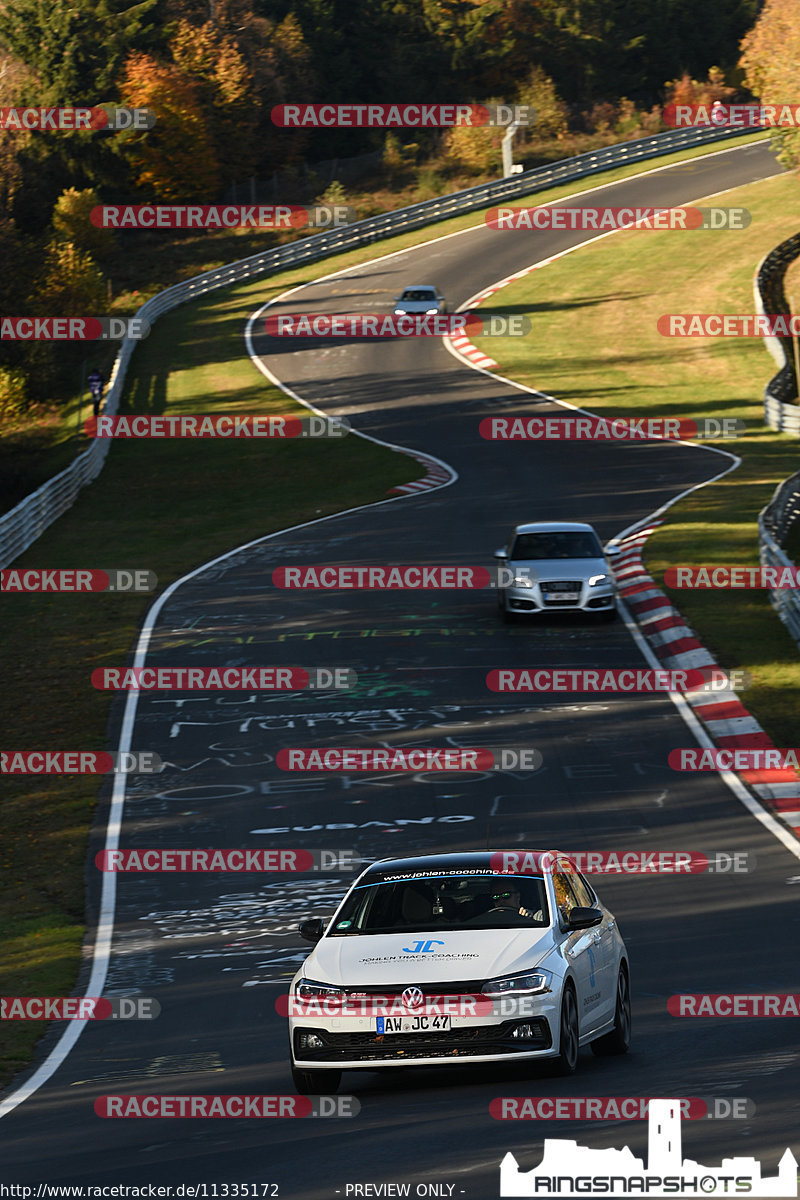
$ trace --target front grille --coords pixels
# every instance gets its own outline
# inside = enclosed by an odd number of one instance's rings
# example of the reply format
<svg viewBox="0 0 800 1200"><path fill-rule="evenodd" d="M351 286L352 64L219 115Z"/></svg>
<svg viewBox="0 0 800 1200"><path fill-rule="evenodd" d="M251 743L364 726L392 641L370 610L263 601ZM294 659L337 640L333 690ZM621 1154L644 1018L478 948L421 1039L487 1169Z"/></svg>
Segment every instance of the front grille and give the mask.
<svg viewBox="0 0 800 1200"><path fill-rule="evenodd" d="M513 1020L494 1025L474 1026L443 1031L432 1031L420 1034L396 1034L378 1035L371 1032L333 1033L323 1029L295 1030L295 1056L302 1061L343 1061L347 1060L374 1061L438 1057L449 1059L473 1055L521 1053L526 1050L546 1050L553 1044L546 1018L523 1021ZM300 1045L300 1032L313 1032L324 1042L323 1048L309 1049ZM535 1034L533 1038L511 1039L511 1030L521 1024L533 1026Z"/></svg>
<svg viewBox="0 0 800 1200"><path fill-rule="evenodd" d="M583 584L582 580L572 581L545 581L540 584L541 593L575 592L581 593Z"/></svg>

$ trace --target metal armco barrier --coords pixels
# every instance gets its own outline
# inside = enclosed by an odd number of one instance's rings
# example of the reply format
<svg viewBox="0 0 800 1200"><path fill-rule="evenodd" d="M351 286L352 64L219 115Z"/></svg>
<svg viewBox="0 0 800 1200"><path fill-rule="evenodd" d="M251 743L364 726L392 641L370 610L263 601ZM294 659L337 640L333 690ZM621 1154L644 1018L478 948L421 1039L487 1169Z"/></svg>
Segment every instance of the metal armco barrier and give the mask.
<svg viewBox="0 0 800 1200"><path fill-rule="evenodd" d="M800 516L800 471L778 485L769 504L759 514L758 520L759 540L759 555L761 564L779 567L795 566L781 547L794 523ZM794 589L771 589L769 594L772 605L796 642L800 646L800 597Z"/></svg>
<svg viewBox="0 0 800 1200"><path fill-rule="evenodd" d="M800 407L797 402L798 390L795 368L793 337L770 336L763 339L779 370L766 386L764 396L764 417L766 425L777 431L800 437ZM800 235L796 235L781 243L766 255L757 267L754 282L756 308L759 313L792 315L784 292L783 283L787 268L800 254Z"/></svg>
<svg viewBox="0 0 800 1200"><path fill-rule="evenodd" d="M560 184L578 180L611 168L640 162L714 142L732 140L754 130L738 128L711 128L671 131L593 151L498 181L481 185L304 238L195 277L164 290L140 307L135 316L153 324L161 314L224 287L306 262L322 259L445 219L524 196ZM111 439L97 440L68 467L0 518L0 568L5 567L35 541L48 526L73 504L80 489L95 479L103 467ZM125 382L128 362L136 342L126 338L114 366L103 412L116 414Z"/></svg>

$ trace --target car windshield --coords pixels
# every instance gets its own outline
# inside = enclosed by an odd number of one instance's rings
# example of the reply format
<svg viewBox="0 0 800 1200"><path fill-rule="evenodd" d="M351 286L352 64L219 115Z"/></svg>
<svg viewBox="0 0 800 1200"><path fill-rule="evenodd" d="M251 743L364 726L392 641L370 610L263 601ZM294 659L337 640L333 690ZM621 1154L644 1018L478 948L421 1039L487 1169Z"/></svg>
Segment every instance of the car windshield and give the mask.
<svg viewBox="0 0 800 1200"><path fill-rule="evenodd" d="M329 936L346 936L395 932L400 933L486 928L547 927L550 921L544 878L537 877L499 876L491 871L479 874L435 873L428 875L415 874L358 885L351 893L338 915Z"/></svg>
<svg viewBox="0 0 800 1200"><path fill-rule="evenodd" d="M564 531L564 532L521 533L515 538L510 556L512 560L537 560L591 558L602 558L603 552L598 539L594 533L587 531Z"/></svg>
<svg viewBox="0 0 800 1200"><path fill-rule="evenodd" d="M417 288L415 289L406 289L402 294L400 300L422 302L436 300L436 292L432 289L427 289Z"/></svg>

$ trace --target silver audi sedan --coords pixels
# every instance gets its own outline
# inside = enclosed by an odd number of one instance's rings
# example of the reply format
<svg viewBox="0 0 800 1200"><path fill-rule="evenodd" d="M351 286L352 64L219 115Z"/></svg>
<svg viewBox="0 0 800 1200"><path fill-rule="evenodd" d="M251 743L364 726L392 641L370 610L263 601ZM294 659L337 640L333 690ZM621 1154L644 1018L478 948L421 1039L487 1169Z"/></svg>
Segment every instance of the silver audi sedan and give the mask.
<svg viewBox="0 0 800 1200"><path fill-rule="evenodd" d="M617 612L616 590L612 569L596 532L590 524L573 522L537 522L517 526L512 533L506 547L495 552L495 558L505 569L502 575L503 586L498 587L498 606L504 620L510 621L517 617L532 617L554 611L595 613L599 620L613 621Z"/></svg>

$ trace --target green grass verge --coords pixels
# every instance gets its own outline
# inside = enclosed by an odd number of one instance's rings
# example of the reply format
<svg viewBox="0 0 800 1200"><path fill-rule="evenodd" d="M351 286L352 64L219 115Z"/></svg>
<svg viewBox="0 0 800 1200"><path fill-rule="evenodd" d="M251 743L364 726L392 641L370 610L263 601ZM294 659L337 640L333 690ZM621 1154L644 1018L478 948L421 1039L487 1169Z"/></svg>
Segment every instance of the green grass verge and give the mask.
<svg viewBox="0 0 800 1200"><path fill-rule="evenodd" d="M777 483L798 469L798 440L772 432L763 423L762 390L775 369L760 339L683 339L662 337L656 330L658 316L668 313L752 313L754 265L775 245L797 231L798 179L787 175L725 193L724 205L744 205L753 216L746 231L621 232L566 256L501 290L486 307L529 314L533 331L525 338L479 338L475 342L498 362L500 373L568 402L606 416L730 416L745 420L748 433L735 441L710 443L740 455L743 465L719 482L701 489L669 509L666 523L647 541L646 566L661 585L666 567L684 564L758 564L757 515L770 498ZM778 745L795 745L800 684L800 654L762 591L679 591L663 589L723 667L748 669L755 681L743 700Z"/></svg>

